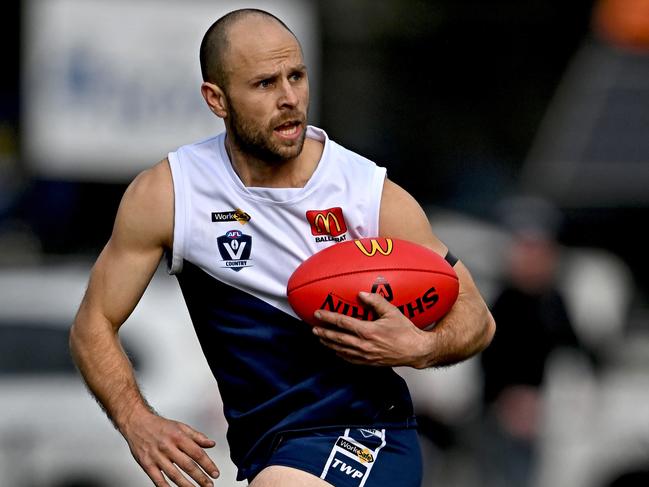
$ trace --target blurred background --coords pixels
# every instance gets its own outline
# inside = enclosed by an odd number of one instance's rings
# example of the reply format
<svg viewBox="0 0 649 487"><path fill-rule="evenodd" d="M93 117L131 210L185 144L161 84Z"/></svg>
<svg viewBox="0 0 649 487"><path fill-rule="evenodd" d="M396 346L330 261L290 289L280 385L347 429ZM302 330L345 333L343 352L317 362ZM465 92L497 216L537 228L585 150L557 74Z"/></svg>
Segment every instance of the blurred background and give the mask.
<svg viewBox="0 0 649 487"><path fill-rule="evenodd" d="M644 255L649 239L643 228L649 217L649 0L490 0L272 1L143 0L7 0L0 7L0 323L0 486L108 487L149 485L123 442L82 387L67 354L67 330L83 292L89 269L108 237L121 195L133 177L180 145L223 130L205 107L199 91L198 47L204 32L214 20L235 7L254 6L274 12L292 28L303 44L312 86L311 122L325 129L331 138L386 167L391 178L412 193L426 209L436 234L466 263L497 318L499 331L489 351L463 364L443 370L400 371L411 384L420 420L428 486L596 487L649 485L649 261ZM124 340L149 400L161 413L197 426L220 441L213 456L222 469L221 485L236 485L224 442L225 426L217 391L198 347L175 282L161 271L124 330Z"/></svg>

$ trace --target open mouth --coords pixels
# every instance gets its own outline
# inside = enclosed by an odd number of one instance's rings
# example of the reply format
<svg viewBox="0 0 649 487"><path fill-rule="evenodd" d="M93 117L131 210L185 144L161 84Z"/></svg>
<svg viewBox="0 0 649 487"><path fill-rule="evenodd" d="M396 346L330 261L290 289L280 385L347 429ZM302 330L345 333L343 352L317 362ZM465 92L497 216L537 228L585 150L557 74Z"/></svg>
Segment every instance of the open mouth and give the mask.
<svg viewBox="0 0 649 487"><path fill-rule="evenodd" d="M301 129L301 123L297 121L288 121L277 127L273 130L282 138L291 139L295 138L300 135Z"/></svg>

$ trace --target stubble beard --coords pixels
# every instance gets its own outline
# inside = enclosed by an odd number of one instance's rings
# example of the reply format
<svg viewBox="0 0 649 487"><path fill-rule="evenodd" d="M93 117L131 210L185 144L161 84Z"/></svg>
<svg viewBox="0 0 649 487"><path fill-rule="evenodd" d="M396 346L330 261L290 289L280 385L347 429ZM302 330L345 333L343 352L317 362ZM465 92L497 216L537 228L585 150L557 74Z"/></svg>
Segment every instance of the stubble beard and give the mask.
<svg viewBox="0 0 649 487"><path fill-rule="evenodd" d="M294 110L270 121L267 127L262 127L244 120L230 102L228 134L232 141L242 152L262 161L272 164L281 163L299 156L302 151L306 134L305 117L301 112ZM285 120L300 120L302 124L302 131L299 138L289 145L274 142L272 139L274 128L282 124Z"/></svg>

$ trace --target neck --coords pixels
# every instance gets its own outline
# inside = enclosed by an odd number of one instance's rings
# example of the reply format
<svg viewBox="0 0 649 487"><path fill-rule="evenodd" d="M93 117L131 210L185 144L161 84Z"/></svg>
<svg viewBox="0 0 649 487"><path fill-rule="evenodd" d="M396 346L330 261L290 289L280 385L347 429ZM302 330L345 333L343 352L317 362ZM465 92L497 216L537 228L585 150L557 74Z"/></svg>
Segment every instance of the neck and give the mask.
<svg viewBox="0 0 649 487"><path fill-rule="evenodd" d="M258 158L244 151L226 135L225 147L232 166L242 182L247 187L294 188L304 187L315 170L320 159L323 149L322 143L306 137L302 151L298 156L291 159L269 162Z"/></svg>

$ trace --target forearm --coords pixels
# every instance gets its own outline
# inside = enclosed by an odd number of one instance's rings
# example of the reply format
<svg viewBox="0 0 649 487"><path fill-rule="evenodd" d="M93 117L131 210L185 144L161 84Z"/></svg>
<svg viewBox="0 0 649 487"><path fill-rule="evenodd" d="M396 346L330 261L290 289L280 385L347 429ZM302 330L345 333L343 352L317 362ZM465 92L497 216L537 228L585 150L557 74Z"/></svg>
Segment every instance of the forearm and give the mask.
<svg viewBox="0 0 649 487"><path fill-rule="evenodd" d="M137 384L132 366L121 345L116 332L108 320L99 316L92 316L90 312L86 312L82 310L77 317L70 333L70 347L73 359L85 381L89 389L116 427L123 433L131 417L136 413L151 410L142 395Z"/></svg>
<svg viewBox="0 0 649 487"><path fill-rule="evenodd" d="M460 295L452 310L429 331L424 334L427 352L424 360L415 367L423 368L448 365L460 362L467 359L485 349L492 340L495 330L495 323L487 307L480 298L470 295Z"/></svg>
<svg viewBox="0 0 649 487"><path fill-rule="evenodd" d="M190 485L186 475L200 486L214 486L209 477L215 478L219 476L218 468L205 452L203 448L211 448L216 444L202 433L185 424L156 415L145 401L137 385L132 367L120 344L115 327L98 312L92 318L83 306L70 332L70 348L74 359L89 388L125 439L134 457L155 485L169 485L167 478L175 485Z"/></svg>

